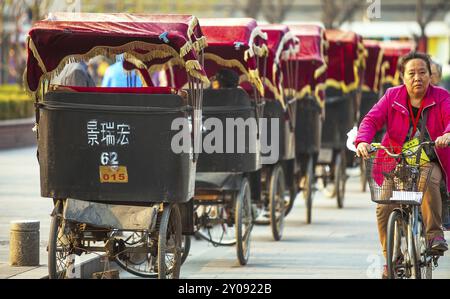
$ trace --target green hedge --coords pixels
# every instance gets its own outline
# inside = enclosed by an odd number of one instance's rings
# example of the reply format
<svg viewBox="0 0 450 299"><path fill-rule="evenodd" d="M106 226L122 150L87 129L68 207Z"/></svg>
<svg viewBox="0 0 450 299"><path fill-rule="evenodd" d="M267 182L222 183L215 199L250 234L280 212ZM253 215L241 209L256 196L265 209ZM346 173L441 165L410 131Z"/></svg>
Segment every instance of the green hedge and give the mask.
<svg viewBox="0 0 450 299"><path fill-rule="evenodd" d="M23 118L28 118L34 116L34 107L33 102L30 96L26 94L24 90L18 85L0 85L0 120L16 119Z"/></svg>

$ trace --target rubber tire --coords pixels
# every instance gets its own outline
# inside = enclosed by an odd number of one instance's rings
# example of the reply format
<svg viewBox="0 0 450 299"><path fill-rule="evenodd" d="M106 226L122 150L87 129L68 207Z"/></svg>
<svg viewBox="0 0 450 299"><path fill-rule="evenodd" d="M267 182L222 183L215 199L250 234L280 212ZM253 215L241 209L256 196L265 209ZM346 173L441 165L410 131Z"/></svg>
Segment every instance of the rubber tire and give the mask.
<svg viewBox="0 0 450 299"><path fill-rule="evenodd" d="M277 164L273 169L271 173L270 181L269 194L269 201L270 221L272 233L274 240L277 241L281 240L283 234L285 213L286 207L284 206L285 198L284 198L286 187L284 171L281 165ZM276 209L279 203L275 202L278 193L278 198L283 204L282 212L279 221L276 221ZM281 191L277 189L281 185Z"/></svg>
<svg viewBox="0 0 450 299"><path fill-rule="evenodd" d="M182 250L181 263L183 265L187 258L189 254L191 246L191 237L188 235L183 235L184 242L184 246L182 246Z"/></svg>
<svg viewBox="0 0 450 299"><path fill-rule="evenodd" d="M396 222L400 219L401 222L402 217L401 213L397 210L394 210L390 215L388 220L386 240L387 244L387 263L388 279L395 279L394 270L394 266L392 261L394 249L395 244L394 243L396 236L394 235L395 233L395 228Z"/></svg>
<svg viewBox="0 0 450 299"><path fill-rule="evenodd" d="M166 245L167 234L169 226L169 222L172 217L176 220L175 228L176 239L180 243L176 245L179 250L176 254L175 259L174 273L172 273L172 279L179 279L180 274L181 262L181 245L182 231L181 214L179 209L176 204L172 204L164 207L159 226L158 249L157 263L158 269L158 279L166 279L167 275L165 259L166 253ZM161 258L164 257L164 260Z"/></svg>
<svg viewBox="0 0 450 299"><path fill-rule="evenodd" d="M411 243L412 244L408 244L408 249L411 261L412 267L412 271L411 275L413 279L420 279L420 267L419 262L420 264L420 259L417 258L417 246L415 238L413 236L412 229L408 227L408 238L410 239Z"/></svg>
<svg viewBox="0 0 450 299"><path fill-rule="evenodd" d="M307 186L307 188L303 190L304 200L305 198L306 216L306 222L307 224L311 224L312 220L312 212L313 194L313 190L312 192L314 178L313 163L313 159L311 156L308 160L307 164L306 173L305 186Z"/></svg>
<svg viewBox="0 0 450 299"><path fill-rule="evenodd" d="M336 189L337 207L341 210L344 206L345 192L346 179L347 181L346 174L346 167L345 154L344 152L340 152L336 157L335 168L335 185Z"/></svg>
<svg viewBox="0 0 450 299"><path fill-rule="evenodd" d="M246 243L246 240L243 240L243 225L244 209L244 205L246 205L248 209L248 212L252 218L251 197L250 185L248 179L244 177L241 186L239 193L236 198L235 207L235 214L236 236L236 245L237 257L240 265L246 265L248 262L250 254L250 250L251 232L253 224L253 219L251 219L250 224L250 230L248 236L248 241L247 246L244 247L244 243Z"/></svg>
<svg viewBox="0 0 450 299"><path fill-rule="evenodd" d="M51 217L50 230L48 244L48 267L49 279L63 279L66 277L58 277L57 272L56 250L57 246L56 244L59 232L61 218L56 215L61 214L63 209L63 204L62 200L57 202L58 207L55 211L55 215Z"/></svg>
<svg viewBox="0 0 450 299"><path fill-rule="evenodd" d="M294 205L294 203L298 193L298 189L297 186L298 182L297 181L293 184L294 186L289 189L290 197L290 199L287 205L286 204L285 215L286 217L291 211Z"/></svg>
<svg viewBox="0 0 450 299"><path fill-rule="evenodd" d="M432 261L423 267L420 267L419 272L419 279L432 279L432 269L433 271ZM421 244L425 247L425 254L427 254L428 250L428 246L426 237L425 228L423 223L421 220L421 226L422 226L420 231L421 235L419 235L419 238L424 237L425 242ZM419 251L418 255L419 260L423 259L422 258ZM421 242L421 239L416 241ZM425 256L426 260L427 256Z"/></svg>

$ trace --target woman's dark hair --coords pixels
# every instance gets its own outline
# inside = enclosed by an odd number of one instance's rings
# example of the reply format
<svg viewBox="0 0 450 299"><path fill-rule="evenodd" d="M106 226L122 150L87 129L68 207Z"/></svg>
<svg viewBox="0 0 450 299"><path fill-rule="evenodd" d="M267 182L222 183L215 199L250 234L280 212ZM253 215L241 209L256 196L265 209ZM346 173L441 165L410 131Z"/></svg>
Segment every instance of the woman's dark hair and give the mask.
<svg viewBox="0 0 450 299"><path fill-rule="evenodd" d="M431 75L431 59L429 55L424 53L420 52L413 51L406 55L401 58L399 65L399 70L402 75L404 75L406 64L411 60L416 59L420 59L424 61L426 63L429 74Z"/></svg>

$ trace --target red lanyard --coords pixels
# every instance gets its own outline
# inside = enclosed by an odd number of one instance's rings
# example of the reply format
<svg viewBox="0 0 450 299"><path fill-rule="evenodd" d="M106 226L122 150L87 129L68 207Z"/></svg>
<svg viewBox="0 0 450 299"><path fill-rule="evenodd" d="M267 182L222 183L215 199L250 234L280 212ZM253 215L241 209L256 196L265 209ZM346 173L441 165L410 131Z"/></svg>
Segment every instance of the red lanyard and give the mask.
<svg viewBox="0 0 450 299"><path fill-rule="evenodd" d="M417 130L417 126L423 109L424 107L424 100L422 100L421 105L418 112L417 116L414 119L414 113L413 115L411 100L409 100L408 103L411 119L413 127L411 138L414 138L415 134Z"/></svg>

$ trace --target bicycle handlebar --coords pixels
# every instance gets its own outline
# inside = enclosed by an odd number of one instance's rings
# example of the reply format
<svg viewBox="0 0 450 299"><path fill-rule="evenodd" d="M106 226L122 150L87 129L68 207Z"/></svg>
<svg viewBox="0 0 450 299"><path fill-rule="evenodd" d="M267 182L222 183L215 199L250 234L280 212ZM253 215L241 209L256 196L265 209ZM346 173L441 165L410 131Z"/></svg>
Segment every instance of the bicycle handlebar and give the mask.
<svg viewBox="0 0 450 299"><path fill-rule="evenodd" d="M393 158L398 158L403 155L404 156L412 156L416 154L421 151L423 147L428 145L431 146L435 146L435 142L433 141L427 141L419 144L417 151L406 154L402 152L403 153L396 154L392 153L385 147L381 145L375 146L374 147L371 143L371 148L368 152L369 154L372 153L376 152L378 150L384 150L388 155L389 156Z"/></svg>

